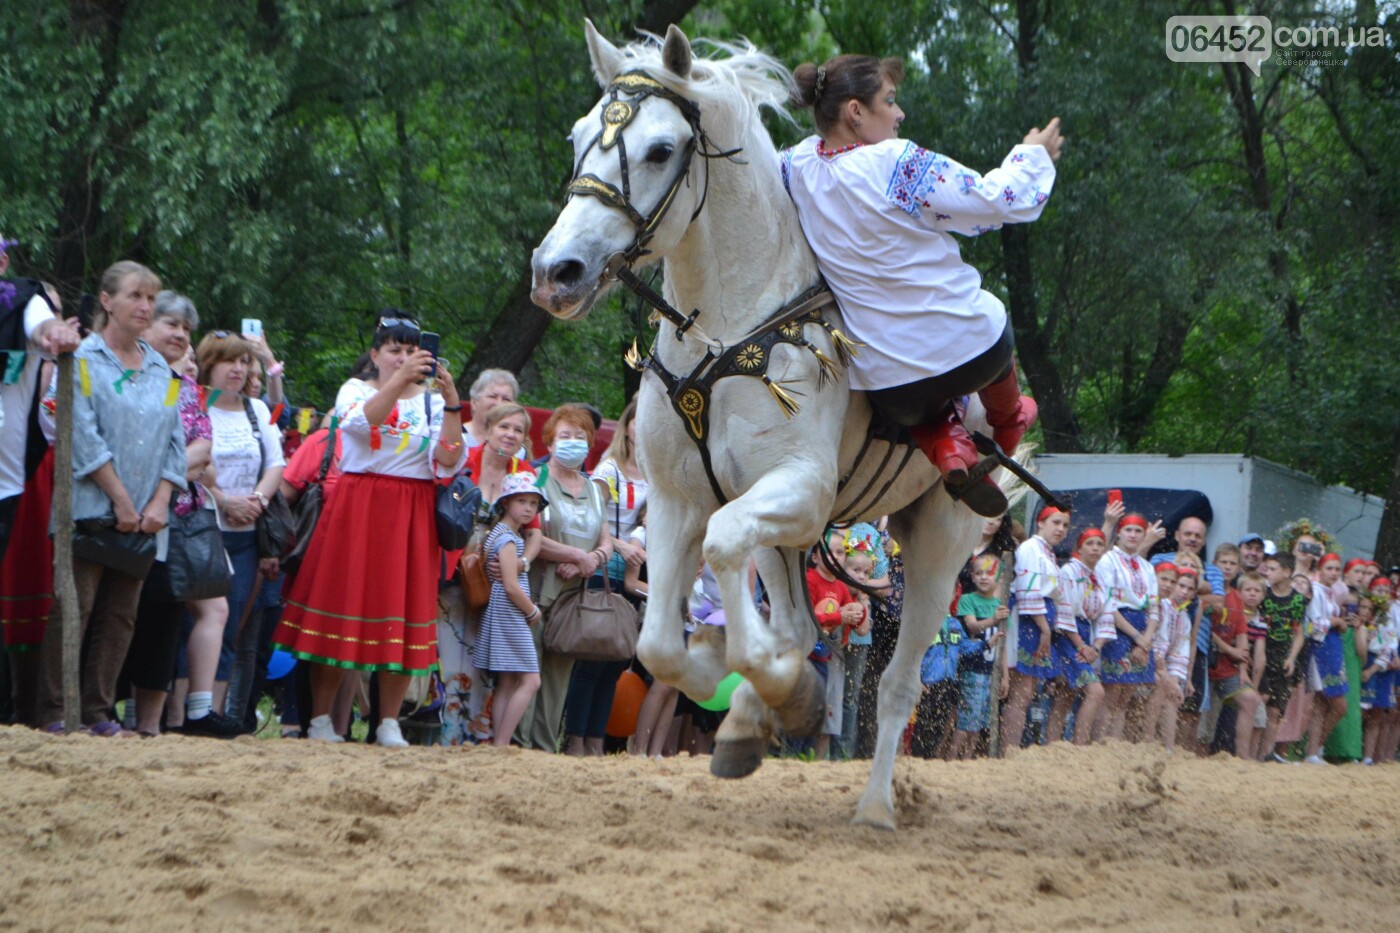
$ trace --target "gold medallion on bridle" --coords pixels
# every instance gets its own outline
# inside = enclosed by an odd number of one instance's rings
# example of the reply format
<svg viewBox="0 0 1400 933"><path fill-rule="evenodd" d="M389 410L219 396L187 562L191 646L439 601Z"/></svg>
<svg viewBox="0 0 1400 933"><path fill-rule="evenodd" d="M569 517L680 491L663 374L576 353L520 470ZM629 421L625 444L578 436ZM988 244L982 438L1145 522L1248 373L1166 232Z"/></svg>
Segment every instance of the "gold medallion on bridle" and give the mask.
<svg viewBox="0 0 1400 933"><path fill-rule="evenodd" d="M758 371L765 365L765 353L762 347L757 344L749 343L741 348L736 355L735 364L744 373L751 374Z"/></svg>
<svg viewBox="0 0 1400 933"><path fill-rule="evenodd" d="M618 134L632 119L637 111L630 102L619 100L607 105L602 114L602 120L604 127L601 138L599 143L602 149L609 149L616 144Z"/></svg>
<svg viewBox="0 0 1400 933"><path fill-rule="evenodd" d="M779 331L782 338L789 341L796 341L802 339L804 323L793 321L782 326Z"/></svg>
<svg viewBox="0 0 1400 933"><path fill-rule="evenodd" d="M679 409L687 419L689 428L693 436L698 439L703 437L704 431L701 417L705 404L704 395L696 388L691 388L682 393L677 402Z"/></svg>

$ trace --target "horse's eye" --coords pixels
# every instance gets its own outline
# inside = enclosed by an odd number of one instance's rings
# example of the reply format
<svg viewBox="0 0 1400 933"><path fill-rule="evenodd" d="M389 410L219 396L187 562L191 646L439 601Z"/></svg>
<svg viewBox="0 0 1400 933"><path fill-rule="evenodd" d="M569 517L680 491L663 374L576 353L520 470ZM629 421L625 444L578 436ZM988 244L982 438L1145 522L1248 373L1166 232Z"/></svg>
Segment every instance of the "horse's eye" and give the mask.
<svg viewBox="0 0 1400 933"><path fill-rule="evenodd" d="M671 156L673 152L673 147L668 144L659 144L651 147L648 151L645 158L648 163L657 164L664 164Z"/></svg>

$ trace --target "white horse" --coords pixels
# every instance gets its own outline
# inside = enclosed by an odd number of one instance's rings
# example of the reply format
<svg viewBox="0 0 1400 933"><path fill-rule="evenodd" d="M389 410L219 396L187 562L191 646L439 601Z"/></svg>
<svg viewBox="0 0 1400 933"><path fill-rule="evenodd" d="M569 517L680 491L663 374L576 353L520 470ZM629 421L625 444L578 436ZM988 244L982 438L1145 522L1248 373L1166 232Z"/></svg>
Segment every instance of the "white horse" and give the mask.
<svg viewBox="0 0 1400 933"><path fill-rule="evenodd" d="M893 829L892 777L897 744L919 695L918 663L946 612L958 570L978 540L982 519L937 488L937 473L924 456L867 436L873 414L863 394L850 392L837 360L845 358L838 309L827 295L820 322L802 313L768 347L750 338L762 324L820 281L819 271L780 176L778 153L760 119L762 108L782 110L792 81L786 69L751 46L713 43L726 57L698 60L684 34L673 24L664 39L616 48L588 23L585 30L594 73L607 95L574 125L575 175L571 197L533 257L534 302L560 319L581 320L604 291L635 262L664 261L666 311L639 394L638 456L651 485L648 510L649 606L637 653L654 676L696 698L708 698L729 670L744 676L717 739L712 772L738 778L758 768L778 729L801 736L817 733L824 717L823 681L806 659L817 634L805 588L804 554L835 516L868 520L888 513L906 568L905 608L897 649L880 685L877 741L869 783L857 806L855 822ZM704 627L686 645L683 633L687 597L704 555L720 583L728 622L723 629ZM737 375L717 379L690 398L683 389L698 365L723 349L739 350ZM772 613L766 621L754 607L746 579L751 557L768 591ZM986 428L975 398L968 428Z"/></svg>

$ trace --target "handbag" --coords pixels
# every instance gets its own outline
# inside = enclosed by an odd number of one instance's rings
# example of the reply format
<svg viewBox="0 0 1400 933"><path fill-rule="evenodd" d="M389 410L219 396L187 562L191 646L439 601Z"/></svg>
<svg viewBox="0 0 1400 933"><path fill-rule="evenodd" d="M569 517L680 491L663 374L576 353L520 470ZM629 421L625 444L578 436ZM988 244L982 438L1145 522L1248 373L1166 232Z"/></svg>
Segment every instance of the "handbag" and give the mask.
<svg viewBox="0 0 1400 933"><path fill-rule="evenodd" d="M482 492L473 482L466 471L456 474L449 483L438 487L435 504L435 523L439 545L443 550L452 551L465 548L470 541L477 513L483 501ZM431 425L431 410L429 394L424 392L425 424ZM489 600L489 585L486 593Z"/></svg>
<svg viewBox="0 0 1400 933"><path fill-rule="evenodd" d="M294 542L287 554L281 560L281 568L284 573L295 573L304 559L311 539L319 520L324 502L323 485L333 461L335 449L335 435L333 431L327 434L325 450L316 476L311 484L305 489L293 508L294 526Z"/></svg>
<svg viewBox="0 0 1400 933"><path fill-rule="evenodd" d="M136 579L145 579L155 558L157 548L155 536L138 532L120 532L115 529L115 519L91 519L75 522L71 553L76 558L112 569Z"/></svg>
<svg viewBox="0 0 1400 933"><path fill-rule="evenodd" d="M172 508L166 560L154 566L147 577L143 591L156 601L169 602L196 601L230 595L232 588L232 577L220 530L213 511L197 507L187 515L179 516Z"/></svg>
<svg viewBox="0 0 1400 933"><path fill-rule="evenodd" d="M486 570L486 563L483 538L478 548L464 552L459 562L459 577L465 596L466 604L471 611L480 612L490 602L491 586Z"/></svg>
<svg viewBox="0 0 1400 933"><path fill-rule="evenodd" d="M637 610L621 595L613 592L605 569L602 589L592 589L582 586L561 595L554 603L546 618L542 632L543 644L547 650L583 661L614 661L627 660L634 657L638 638Z"/></svg>
<svg viewBox="0 0 1400 933"><path fill-rule="evenodd" d="M282 559L296 543L296 524L289 505L279 488L267 501L255 524L259 557ZM242 401L245 413L259 447L261 459L258 476L259 483L266 469L266 453L262 445L261 431L250 399L243 397Z"/></svg>

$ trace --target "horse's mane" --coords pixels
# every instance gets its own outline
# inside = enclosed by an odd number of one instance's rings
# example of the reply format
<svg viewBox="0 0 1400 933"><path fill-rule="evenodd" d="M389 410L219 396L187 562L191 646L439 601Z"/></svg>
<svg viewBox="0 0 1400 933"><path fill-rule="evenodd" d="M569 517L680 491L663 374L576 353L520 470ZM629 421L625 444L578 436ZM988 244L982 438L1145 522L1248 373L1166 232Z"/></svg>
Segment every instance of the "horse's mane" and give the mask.
<svg viewBox="0 0 1400 933"><path fill-rule="evenodd" d="M712 51L710 57L695 56L689 79L679 78L665 67L662 56L663 39L651 33L643 33L643 38L621 49L625 60L621 70L642 70L672 91L695 102L704 112L707 132L721 142L735 140L746 135L764 107L793 122L785 107L794 87L791 73L776 59L760 51L747 38L734 43L704 38L693 40L692 49L701 46Z"/></svg>

